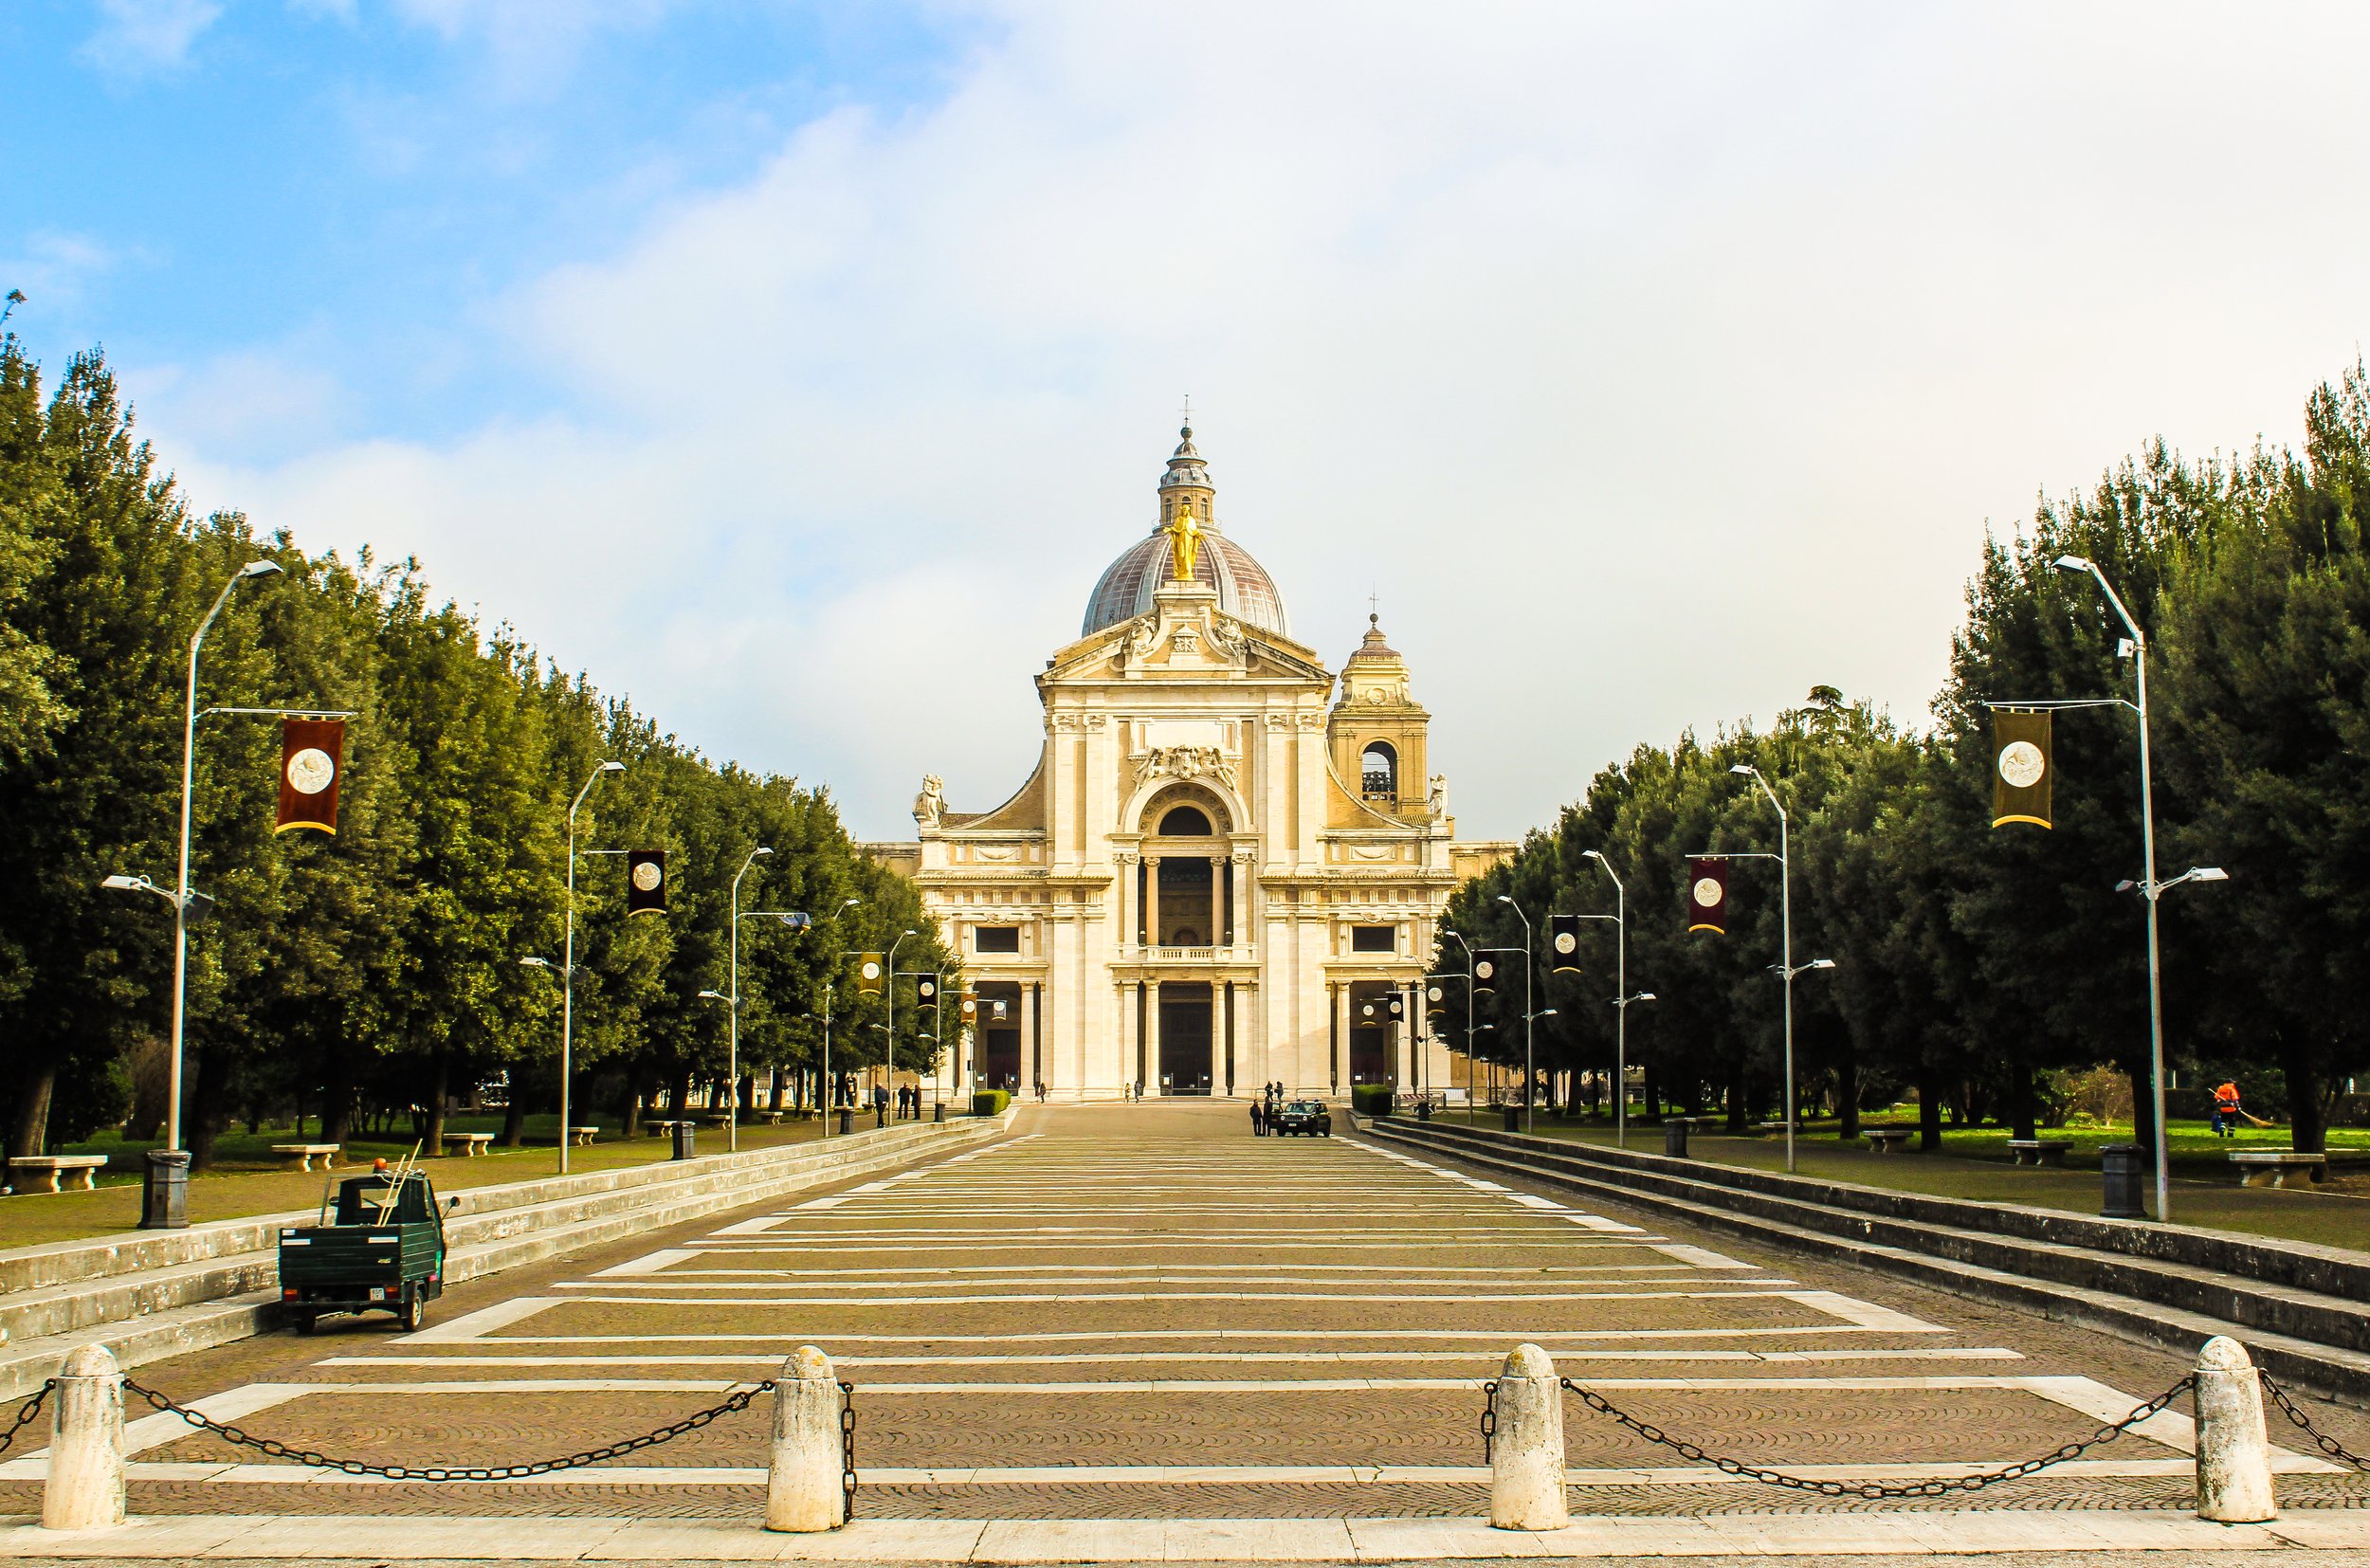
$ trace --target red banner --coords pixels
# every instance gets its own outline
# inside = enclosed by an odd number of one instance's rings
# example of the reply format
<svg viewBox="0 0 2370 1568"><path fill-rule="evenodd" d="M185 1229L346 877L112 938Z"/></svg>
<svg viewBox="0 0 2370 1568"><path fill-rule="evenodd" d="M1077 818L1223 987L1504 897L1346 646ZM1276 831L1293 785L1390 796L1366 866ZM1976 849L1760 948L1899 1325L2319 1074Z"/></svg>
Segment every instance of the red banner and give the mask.
<svg viewBox="0 0 2370 1568"><path fill-rule="evenodd" d="M283 753L275 832L304 829L335 834L342 774L342 751L346 724L342 719L290 719L283 720Z"/></svg>

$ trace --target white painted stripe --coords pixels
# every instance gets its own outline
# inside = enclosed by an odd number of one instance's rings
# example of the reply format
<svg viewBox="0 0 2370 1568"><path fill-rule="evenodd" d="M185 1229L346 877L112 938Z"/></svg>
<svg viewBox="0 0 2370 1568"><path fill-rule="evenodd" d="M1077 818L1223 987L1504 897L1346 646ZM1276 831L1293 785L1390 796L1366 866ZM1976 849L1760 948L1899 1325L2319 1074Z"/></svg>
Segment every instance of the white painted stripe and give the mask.
<svg viewBox="0 0 2370 1568"><path fill-rule="evenodd" d="M675 1265L701 1255L695 1249L664 1249L596 1272L594 1278L647 1275L668 1269Z"/></svg>
<svg viewBox="0 0 2370 1568"><path fill-rule="evenodd" d="M538 1313L546 1307L557 1304L566 1298L521 1296L437 1323L409 1335L398 1335L391 1343L410 1345L467 1342L483 1338L492 1331Z"/></svg>
<svg viewBox="0 0 2370 1568"><path fill-rule="evenodd" d="M1725 1255L1698 1246L1673 1243L1648 1244L1652 1249L1696 1268L1710 1269L1752 1269L1759 1267L1736 1260Z"/></svg>
<svg viewBox="0 0 2370 1568"><path fill-rule="evenodd" d="M1508 1330L1412 1329L1374 1327L1357 1330L1227 1328L1199 1330L1053 1331L995 1334L835 1332L822 1337L810 1330L799 1333L739 1333L505 1336L481 1342L507 1345L702 1343L732 1342L787 1344L827 1338L832 1343L981 1344L1081 1341L1121 1344L1141 1341L1186 1340L1206 1341L1355 1340L1366 1343L1399 1340L1471 1340ZM1528 1332L1527 1339L1557 1354L1557 1346L1575 1341L1731 1339L1843 1335L1878 1332L1861 1325L1830 1323L1777 1327L1673 1329L1567 1329Z"/></svg>
<svg viewBox="0 0 2370 1568"><path fill-rule="evenodd" d="M1834 1292L1822 1290L1804 1290L1794 1293L1796 1299L1806 1306L1828 1312L1850 1323L1870 1329L1919 1333L1950 1331L1904 1313Z"/></svg>
<svg viewBox="0 0 2370 1568"><path fill-rule="evenodd" d="M1959 1375L1912 1377L1592 1377L1586 1385L1594 1390L1649 1391L1960 1393L2004 1391L2030 1393L2079 1410L2078 1399L2115 1407L2082 1413L2119 1420L2141 1402L2087 1378ZM1486 1377L1013 1381L865 1382L859 1390L865 1395L1081 1395L1200 1393L1309 1393L1478 1389ZM750 1385L750 1379L712 1378L538 1377L370 1382L257 1383L212 1397L228 1402L223 1410L206 1409L204 1413L223 1420L310 1396L724 1392ZM137 1447L157 1447L191 1430L177 1416L167 1413L134 1424L163 1422L169 1429ZM2194 1449L2194 1431L2183 1417L2163 1430L2183 1435ZM2180 1441L2156 1438L2177 1448Z"/></svg>
<svg viewBox="0 0 2370 1568"><path fill-rule="evenodd" d="M1654 1290L1537 1291L1509 1294L1445 1294L1412 1292L1349 1293L1263 1291L1248 1298L1240 1291L1102 1292L1029 1292L985 1295L818 1297L806 1296L738 1297L591 1295L567 1297L566 1301L608 1304L747 1306L820 1308L912 1306L916 1305L1118 1303L1172 1303L1191 1301L1334 1302L1358 1304L1490 1304L1510 1301L1534 1302L1609 1300L1727 1300L1766 1296L1799 1300L1830 1294L1789 1289L1717 1288L1723 1282L1703 1281L1698 1288ZM578 1282L577 1288L595 1289L589 1282Z"/></svg>
<svg viewBox="0 0 2370 1568"><path fill-rule="evenodd" d="M1463 1350L1266 1351L1160 1352L1138 1350L1102 1354L932 1356L834 1355L835 1366L962 1366L1195 1364L1300 1364L1499 1361L1507 1352L1501 1339ZM1793 1364L1860 1361L2021 1360L2022 1353L2001 1348L1835 1349L1806 1351L1759 1351L1740 1349L1577 1349L1568 1346L1554 1352L1560 1361ZM312 1364L323 1367L438 1366L776 1365L784 1358L776 1352L656 1355L481 1355L332 1357Z"/></svg>
<svg viewBox="0 0 2370 1568"><path fill-rule="evenodd" d="M1365 1288L1367 1294L1322 1299L1399 1299L1372 1293L1388 1285L1454 1288L1491 1283L1466 1278L1426 1279L1416 1275L1394 1275L1387 1279L1312 1279L1266 1274L1180 1276L1169 1283L1163 1275L1108 1275L1099 1272L980 1280L872 1279L800 1280L795 1287L808 1291L889 1290L905 1292L1038 1288L1072 1294L1081 1286L1235 1284L1248 1285L1317 1285ZM1565 1299L1527 1287L1562 1283L1595 1285L1669 1285L1686 1283L1690 1292L1709 1297L1746 1293L1740 1286L1792 1286L1794 1282L1778 1277L1697 1279L1673 1265L1673 1273L1634 1278L1606 1277L1559 1282L1514 1274L1492 1275L1504 1287L1486 1296L1421 1299L1488 1300ZM701 1271L702 1278L636 1278L632 1289L688 1292L776 1290L783 1287L777 1279L742 1280L713 1277L723 1271ZM1037 1297L1007 1293L989 1297L905 1296L902 1301L1031 1300ZM584 1281L558 1282L548 1288L574 1290L610 1289L598 1275ZM1240 1293L1256 1299L1297 1299L1273 1288ZM1158 1294L1182 1299L1228 1299L1231 1296L1179 1291ZM839 1297L816 1297L837 1303Z"/></svg>
<svg viewBox="0 0 2370 1568"><path fill-rule="evenodd" d="M1671 1274L1700 1266L1675 1262L1670 1264L1552 1265L1517 1270L1491 1266L1295 1263L1291 1266L1299 1276L1338 1273L1376 1273L1405 1279L1420 1276L1503 1275L1513 1271L1529 1277L1632 1271ZM756 1277L779 1278L846 1278L859 1275L886 1282L889 1277L996 1275L1009 1276L1048 1273L1045 1264L1002 1264L853 1269L821 1268L669 1268L669 1278ZM1096 1262L1090 1271L1095 1276L1145 1275L1186 1278L1235 1278L1241 1264L1157 1263L1129 1265ZM717 1249L677 1249L651 1257L684 1258L720 1255ZM602 1270L592 1277L604 1278L630 1266L620 1265L618 1269ZM1754 1267L1731 1262L1718 1267L1743 1268ZM1065 1271L1057 1276L1064 1281L1081 1277ZM633 1273L651 1271L635 1266ZM1247 1277L1273 1278L1272 1273Z"/></svg>

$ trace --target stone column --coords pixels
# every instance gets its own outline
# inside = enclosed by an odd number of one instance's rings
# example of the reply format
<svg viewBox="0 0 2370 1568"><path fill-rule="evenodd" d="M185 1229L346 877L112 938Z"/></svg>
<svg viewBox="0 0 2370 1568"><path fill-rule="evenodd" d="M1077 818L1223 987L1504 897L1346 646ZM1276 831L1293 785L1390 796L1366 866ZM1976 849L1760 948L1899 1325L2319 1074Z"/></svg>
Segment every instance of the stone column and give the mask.
<svg viewBox="0 0 2370 1568"><path fill-rule="evenodd" d="M1250 930L1248 902L1249 861L1247 856L1238 854L1230 857L1229 866L1233 893L1233 939L1236 946L1249 943Z"/></svg>
<svg viewBox="0 0 2370 1568"><path fill-rule="evenodd" d="M1491 1459L1490 1523L1500 1529L1554 1530L1569 1524L1561 1383L1551 1358L1540 1346L1524 1342L1506 1358L1495 1393L1496 1426Z"/></svg>
<svg viewBox="0 0 2370 1568"><path fill-rule="evenodd" d="M1114 950L1122 950L1135 946L1133 884L1137 874L1135 857L1125 852L1121 852L1115 857L1115 883Z"/></svg>
<svg viewBox="0 0 2370 1568"><path fill-rule="evenodd" d="M1139 1081L1147 1094L1158 1084L1160 1053L1159 979L1151 979L1146 982L1145 1024Z"/></svg>
<svg viewBox="0 0 2370 1568"><path fill-rule="evenodd" d="M123 1525L126 1518L122 1377L115 1355L102 1345L86 1345L74 1350L64 1361L53 1396L53 1434L42 1510L42 1527L52 1530L92 1531Z"/></svg>
<svg viewBox="0 0 2370 1568"><path fill-rule="evenodd" d="M1028 1045L1029 1057L1022 1077L1022 1090L1033 1097L1036 1085L1044 1079L1044 1065L1039 1014L1038 983L1030 982L1022 988L1022 1030Z"/></svg>
<svg viewBox="0 0 2370 1568"><path fill-rule="evenodd" d="M2270 1467L2259 1377L2244 1346L2229 1337L2216 1336L2202 1346L2196 1364L2196 1476L2198 1518L2227 1523L2267 1522L2278 1516Z"/></svg>
<svg viewBox="0 0 2370 1568"><path fill-rule="evenodd" d="M1221 854L1209 857L1211 871L1210 893L1211 922L1210 944L1214 950L1231 945L1231 921L1230 918L1230 891L1228 884L1228 857Z"/></svg>
<svg viewBox="0 0 2370 1568"><path fill-rule="evenodd" d="M821 1349L803 1345L781 1368L776 1379L764 1528L775 1532L812 1533L836 1529L846 1522L846 1496L843 1485L844 1448L841 1426L842 1395L830 1361Z"/></svg>
<svg viewBox="0 0 2370 1568"><path fill-rule="evenodd" d="M1161 912L1159 891L1159 875L1160 856L1145 855L1144 860L1146 867L1146 910L1145 932L1147 945L1156 949L1163 945L1160 925Z"/></svg>

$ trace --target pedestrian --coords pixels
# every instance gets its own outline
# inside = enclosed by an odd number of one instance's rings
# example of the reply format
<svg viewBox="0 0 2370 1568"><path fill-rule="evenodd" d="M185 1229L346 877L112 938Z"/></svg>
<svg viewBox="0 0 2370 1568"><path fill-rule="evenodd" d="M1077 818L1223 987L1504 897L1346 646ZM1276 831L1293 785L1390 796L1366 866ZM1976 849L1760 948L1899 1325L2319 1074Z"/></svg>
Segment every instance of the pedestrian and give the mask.
<svg viewBox="0 0 2370 1568"><path fill-rule="evenodd" d="M2215 1105L2213 1116L2213 1131L2218 1137L2231 1138L2234 1136L2241 1111L2242 1098L2235 1082L2227 1081L2214 1090Z"/></svg>
<svg viewBox="0 0 2370 1568"><path fill-rule="evenodd" d="M876 1085L873 1091L872 1101L876 1118L876 1127L884 1127L889 1114L890 1095L886 1085Z"/></svg>
<svg viewBox="0 0 2370 1568"><path fill-rule="evenodd" d="M1263 1101L1255 1100L1250 1103L1249 1114L1254 1137L1266 1136L1267 1126Z"/></svg>

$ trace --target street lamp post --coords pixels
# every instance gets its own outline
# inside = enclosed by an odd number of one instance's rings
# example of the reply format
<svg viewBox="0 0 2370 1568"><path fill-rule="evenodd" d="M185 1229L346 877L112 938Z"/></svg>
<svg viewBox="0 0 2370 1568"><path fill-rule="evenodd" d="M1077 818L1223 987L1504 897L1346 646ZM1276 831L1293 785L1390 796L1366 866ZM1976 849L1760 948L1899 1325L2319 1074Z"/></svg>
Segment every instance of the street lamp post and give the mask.
<svg viewBox="0 0 2370 1568"><path fill-rule="evenodd" d="M2059 570L2093 577L2127 630L2135 664L2142 828L2143 869L2136 885L2145 898L2150 1031L2150 1073L2155 1136L2154 1163L2159 1222L2169 1220L2168 1138L2164 1123L2164 1060L2160 984L2158 901L2164 888L2183 880L2221 880L2217 877L2198 877L2196 870L2173 883L2160 884L2155 874L2149 705L2146 673L2147 639L2101 569L2087 557L2066 554L2052 563Z"/></svg>
<svg viewBox="0 0 2370 1568"><path fill-rule="evenodd" d="M165 1194L174 1185L164 1170L186 1171L187 1160L182 1133L182 1094L186 1018L189 903L191 892L191 873L195 706L200 649L209 630L242 581L279 574L283 570L274 560L257 559L245 564L227 583L190 641L185 697L185 728L178 846L178 874L174 895L174 961L166 1148L150 1156L144 1197L142 1225L147 1228L176 1228Z"/></svg>
<svg viewBox="0 0 2370 1568"><path fill-rule="evenodd" d="M1467 1038L1468 1126L1474 1121L1474 1051L1475 1046L1473 954L1469 944L1462 935L1453 928L1443 926L1443 934L1458 941L1468 957L1468 1020Z"/></svg>
<svg viewBox="0 0 2370 1568"><path fill-rule="evenodd" d="M1784 983L1783 1063L1786 1171L1796 1172L1796 1101L1792 999L1792 983L1797 972L1791 962L1790 872L1787 813L1771 786L1756 766L1744 762L1731 766L1730 773L1753 777L1777 812L1780 830L1780 848L1777 856L1781 873L1781 973Z"/></svg>
<svg viewBox="0 0 2370 1568"><path fill-rule="evenodd" d="M1626 1012L1632 1001L1626 983L1626 897L1623 884L1602 852L1593 848L1583 851L1584 857L1595 862L1613 883L1616 890L1616 913L1612 918L1616 925L1617 974L1615 1005L1617 1012L1616 1079L1616 1145L1626 1148L1626 1116L1627 1095L1626 1064ZM1608 917L1592 915L1584 918L1602 920Z"/></svg>
<svg viewBox="0 0 2370 1568"><path fill-rule="evenodd" d="M1525 929L1525 942L1522 950L1525 960L1525 1081L1523 1092L1524 1130L1527 1134L1532 1129L1535 1071L1533 993L1533 971L1535 967L1532 952L1534 941L1532 922L1512 895L1499 895L1498 902L1511 907L1522 920Z"/></svg>
<svg viewBox="0 0 2370 1568"><path fill-rule="evenodd" d="M606 775L624 771L624 763L611 759L602 761L586 780L572 804L568 817L568 854L566 905L566 930L563 965L563 1030L559 1090L558 1174L568 1174L572 1115L571 1085L573 1050L573 982L576 968L574 959L574 891L576 854L576 821L578 812L594 785Z"/></svg>
<svg viewBox="0 0 2370 1568"><path fill-rule="evenodd" d="M913 928L905 928L893 942L884 966L883 986L886 1021L883 1026L884 1032L884 1073L890 1086L894 1087L894 985L896 954L903 939L917 934Z"/></svg>

